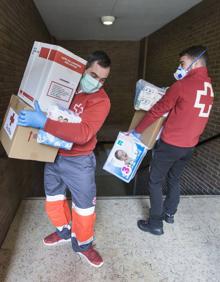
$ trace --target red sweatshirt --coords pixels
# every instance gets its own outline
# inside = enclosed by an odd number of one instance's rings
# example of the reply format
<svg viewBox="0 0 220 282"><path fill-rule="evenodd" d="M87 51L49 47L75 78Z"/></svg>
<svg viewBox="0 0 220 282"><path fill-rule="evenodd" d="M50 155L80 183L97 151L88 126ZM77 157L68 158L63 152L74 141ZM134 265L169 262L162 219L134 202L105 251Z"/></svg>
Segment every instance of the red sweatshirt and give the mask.
<svg viewBox="0 0 220 282"><path fill-rule="evenodd" d="M81 123L73 123L61 122L48 119L45 125L44 130L49 133L64 140L75 143L70 151L66 150L59 150L60 155L68 156L87 155L91 153L94 149L97 142L96 135L99 130L104 122L109 112L110 108L110 101L104 89L100 89L98 92L90 94L81 93L75 95L71 104L70 109L80 116L82 120Z"/></svg>
<svg viewBox="0 0 220 282"><path fill-rule="evenodd" d="M211 80L208 76L207 68L201 67L190 71L186 77L174 83L167 91L163 98L155 104L149 112L147 112L145 116L136 128L136 132L140 133L157 119L167 112L170 112L164 124L164 127L160 138L166 143L180 147L193 147L198 143L200 135L202 134L208 121L208 119L213 102L214 96L211 83Z"/></svg>

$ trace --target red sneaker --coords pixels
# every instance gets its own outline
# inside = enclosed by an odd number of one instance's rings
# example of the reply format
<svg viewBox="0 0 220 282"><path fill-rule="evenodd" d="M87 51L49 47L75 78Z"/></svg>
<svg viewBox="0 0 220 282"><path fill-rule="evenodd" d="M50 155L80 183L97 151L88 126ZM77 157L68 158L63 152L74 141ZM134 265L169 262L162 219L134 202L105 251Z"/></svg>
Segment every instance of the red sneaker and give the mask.
<svg viewBox="0 0 220 282"><path fill-rule="evenodd" d="M98 252L92 247L91 246L88 250L80 252L77 252L80 256L86 259L89 264L95 267L97 267L97 268L102 266L104 262L102 258Z"/></svg>
<svg viewBox="0 0 220 282"><path fill-rule="evenodd" d="M71 238L67 239L64 239L59 236L56 232L54 232L43 239L43 243L48 246L56 245L64 242L68 242L71 241Z"/></svg>

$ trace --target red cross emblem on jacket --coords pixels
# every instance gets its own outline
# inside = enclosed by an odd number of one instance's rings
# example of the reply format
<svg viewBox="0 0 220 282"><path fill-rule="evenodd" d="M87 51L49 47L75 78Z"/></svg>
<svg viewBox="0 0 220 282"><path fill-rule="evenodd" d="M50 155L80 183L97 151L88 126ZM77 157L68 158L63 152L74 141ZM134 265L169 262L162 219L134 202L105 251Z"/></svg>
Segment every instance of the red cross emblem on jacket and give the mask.
<svg viewBox="0 0 220 282"><path fill-rule="evenodd" d="M199 117L208 117L210 113L212 106L214 93L211 85L209 82L204 82L204 90L199 90L197 91L196 100L194 106L196 108L200 108Z"/></svg>

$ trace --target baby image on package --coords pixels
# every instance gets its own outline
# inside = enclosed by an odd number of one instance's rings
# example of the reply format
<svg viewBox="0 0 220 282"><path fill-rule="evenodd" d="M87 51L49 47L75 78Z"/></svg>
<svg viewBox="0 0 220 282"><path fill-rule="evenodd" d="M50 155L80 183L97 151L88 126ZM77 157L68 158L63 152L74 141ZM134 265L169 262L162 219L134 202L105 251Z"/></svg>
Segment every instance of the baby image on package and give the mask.
<svg viewBox="0 0 220 282"><path fill-rule="evenodd" d="M147 152L147 147L143 143L133 136L126 133L119 132L119 134L109 155L103 167L103 169L109 172L124 181L128 183L134 177L137 170L140 164Z"/></svg>

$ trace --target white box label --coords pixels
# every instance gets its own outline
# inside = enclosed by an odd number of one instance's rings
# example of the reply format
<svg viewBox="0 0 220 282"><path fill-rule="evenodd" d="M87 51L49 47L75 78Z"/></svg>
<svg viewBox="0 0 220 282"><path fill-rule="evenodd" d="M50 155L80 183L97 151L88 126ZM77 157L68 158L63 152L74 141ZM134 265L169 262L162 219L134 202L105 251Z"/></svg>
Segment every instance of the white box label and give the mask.
<svg viewBox="0 0 220 282"><path fill-rule="evenodd" d="M47 95L48 96L52 97L58 100L63 100L61 101L69 102L72 96L73 90L72 88L68 87L56 82L52 81L48 92Z"/></svg>
<svg viewBox="0 0 220 282"><path fill-rule="evenodd" d="M11 108L9 108L9 111L4 124L4 128L6 132L10 139L12 139L17 125L18 119L18 114Z"/></svg>

